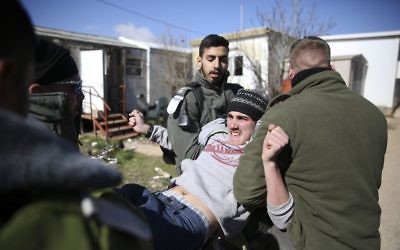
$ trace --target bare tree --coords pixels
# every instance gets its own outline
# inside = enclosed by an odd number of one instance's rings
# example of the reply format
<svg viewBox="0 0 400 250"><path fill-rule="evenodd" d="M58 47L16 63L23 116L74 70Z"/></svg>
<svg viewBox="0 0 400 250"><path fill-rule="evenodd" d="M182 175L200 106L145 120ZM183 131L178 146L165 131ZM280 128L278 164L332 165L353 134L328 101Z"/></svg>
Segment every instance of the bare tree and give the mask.
<svg viewBox="0 0 400 250"><path fill-rule="evenodd" d="M231 51L236 55L232 61L233 65L232 64L234 75L236 75L236 60L238 56L242 58L243 63L242 67L247 69L247 80L251 79L253 86L257 89L269 89L270 83L278 81L277 77L273 78L272 77L280 75L280 69L279 64L276 59L276 54L282 53L283 47L281 41L285 35L279 32L264 27L238 32L228 38L234 43L233 47L238 49L239 52ZM264 47L268 44L268 48ZM271 89L267 92L271 93ZM265 64L266 60L268 65ZM295 38L291 38L292 41ZM273 53L271 53L273 49Z"/></svg>
<svg viewBox="0 0 400 250"><path fill-rule="evenodd" d="M160 39L162 46L157 52L152 55L154 59L155 63L154 69L152 73L154 77L154 81L158 81L167 88L170 96L174 94L176 90L191 80L192 76L191 54L187 44L187 39L181 35L176 35L171 32L167 32L162 35Z"/></svg>
<svg viewBox="0 0 400 250"><path fill-rule="evenodd" d="M311 8L306 11L303 6L301 0L291 0L291 8L287 8L283 6L285 2L284 0L275 0L274 4L269 11L265 11L257 10L258 21L262 26L277 32L271 32L268 43L269 45L270 56L269 63L268 86L269 94L272 97L278 93L285 73L285 59L288 58L290 47L294 40L302 37L311 35L316 36L326 35L335 25L332 19L325 21L321 21L318 19L315 1L312 5Z"/></svg>

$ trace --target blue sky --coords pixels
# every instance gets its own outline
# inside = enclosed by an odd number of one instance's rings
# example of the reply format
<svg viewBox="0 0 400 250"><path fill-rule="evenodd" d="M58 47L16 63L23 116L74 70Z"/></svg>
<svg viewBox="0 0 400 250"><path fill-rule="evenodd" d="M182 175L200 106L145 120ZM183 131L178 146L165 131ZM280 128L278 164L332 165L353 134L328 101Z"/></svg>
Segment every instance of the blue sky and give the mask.
<svg viewBox="0 0 400 250"><path fill-rule="evenodd" d="M188 39L200 38L207 34L214 33L225 33L238 31L241 25L240 12L241 3L243 3L243 29L259 27L260 23L257 18L257 10L266 14L275 4L275 0L204 0L200 1L188 0L70 0L66 1L44 0L21 0L31 17L35 25L77 32L113 37L124 36L140 40L147 40L154 41L162 35L168 33L172 33ZM331 1L303 0L301 2L305 12L315 3L319 21L325 22L330 19L335 23L335 27L330 30L329 34L341 34L375 32L395 30L400 30L400 0L335 0ZM289 0L282 1L286 6L290 6Z"/></svg>

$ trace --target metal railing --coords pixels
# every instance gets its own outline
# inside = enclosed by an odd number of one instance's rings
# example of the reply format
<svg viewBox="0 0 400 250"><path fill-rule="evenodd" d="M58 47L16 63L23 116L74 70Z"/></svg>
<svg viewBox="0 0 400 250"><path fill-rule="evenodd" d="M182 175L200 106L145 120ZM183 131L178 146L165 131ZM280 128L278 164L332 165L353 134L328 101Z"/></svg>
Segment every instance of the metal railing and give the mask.
<svg viewBox="0 0 400 250"><path fill-rule="evenodd" d="M101 131L105 136L107 141L109 139L108 122L108 117L111 110L110 106L107 103L104 99L93 86L82 86L82 91L87 94L88 94L89 98L89 103L90 117L92 121L93 125L93 132L97 137L97 129ZM101 101L103 105L103 112L102 112L97 108L92 99L94 97L99 98ZM94 111L96 111L97 116L99 116L104 120L105 124L105 128L98 122L97 117L94 117Z"/></svg>

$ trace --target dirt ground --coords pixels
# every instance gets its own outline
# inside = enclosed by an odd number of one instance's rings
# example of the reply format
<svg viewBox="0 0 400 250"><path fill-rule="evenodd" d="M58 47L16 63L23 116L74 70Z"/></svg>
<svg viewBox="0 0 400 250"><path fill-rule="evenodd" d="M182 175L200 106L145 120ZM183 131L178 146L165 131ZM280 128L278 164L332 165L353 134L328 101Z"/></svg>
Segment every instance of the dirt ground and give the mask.
<svg viewBox="0 0 400 250"><path fill-rule="evenodd" d="M382 179L382 184L379 191L380 197L380 203L382 211L380 232L382 241L381 248L383 250L400 250L400 118L388 118L388 144L386 153Z"/></svg>
<svg viewBox="0 0 400 250"><path fill-rule="evenodd" d="M158 144L150 142L147 139L143 138L137 138L129 140L128 140L124 142L124 148L134 149L136 152L147 155L152 156L157 156L161 157L162 156L162 152Z"/></svg>
<svg viewBox="0 0 400 250"><path fill-rule="evenodd" d="M382 211L380 231L381 235L381 250L400 250L400 118L388 118L388 140L387 151L385 157L385 162L382 179L382 184L379 191L380 197L380 203ZM161 156L162 154L158 146L145 140L134 139L126 145L133 148L141 153L149 155Z"/></svg>

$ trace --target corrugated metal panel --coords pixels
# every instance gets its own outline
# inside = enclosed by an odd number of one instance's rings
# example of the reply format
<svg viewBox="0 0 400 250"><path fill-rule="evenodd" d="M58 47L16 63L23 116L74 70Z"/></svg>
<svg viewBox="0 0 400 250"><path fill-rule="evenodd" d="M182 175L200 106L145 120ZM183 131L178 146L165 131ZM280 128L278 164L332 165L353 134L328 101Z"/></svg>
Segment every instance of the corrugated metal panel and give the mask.
<svg viewBox="0 0 400 250"><path fill-rule="evenodd" d="M139 47L131 44L120 41L120 40L109 37L106 37L86 34L74 32L66 31L35 26L36 35L37 34L42 36L46 36L54 38L65 39L69 40L85 42L98 44L115 46L122 47L135 48L139 48Z"/></svg>

